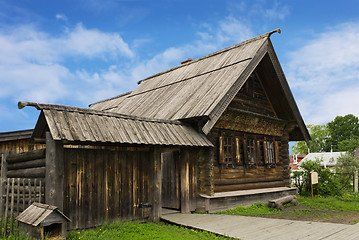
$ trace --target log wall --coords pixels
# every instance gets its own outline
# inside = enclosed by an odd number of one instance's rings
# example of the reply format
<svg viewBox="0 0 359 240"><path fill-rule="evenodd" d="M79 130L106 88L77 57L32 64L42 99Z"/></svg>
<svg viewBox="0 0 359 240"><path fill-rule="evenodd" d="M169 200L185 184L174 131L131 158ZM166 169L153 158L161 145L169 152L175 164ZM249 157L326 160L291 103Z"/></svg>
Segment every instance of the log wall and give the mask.
<svg viewBox="0 0 359 240"><path fill-rule="evenodd" d="M12 178L35 178L43 180L45 176L45 148L36 150L15 154L11 154L6 158L7 168L7 177Z"/></svg>
<svg viewBox="0 0 359 240"><path fill-rule="evenodd" d="M20 153L38 149L46 148L44 144L31 144L29 143L29 139L22 139L20 140L10 141L0 142L0 154L5 152L7 150L11 151L14 153Z"/></svg>
<svg viewBox="0 0 359 240"><path fill-rule="evenodd" d="M209 179L212 173L212 183L204 182L201 186L200 193L212 194L210 190L212 187L214 192L222 192L264 188L268 188L290 186L290 176L288 146L288 132L291 130L287 128L288 123L284 119L279 119L267 96L260 79L256 73L253 73L249 79L235 97L209 134L208 137L214 145L214 149L212 157L208 156L203 160L200 159L199 163L204 163L200 165L199 176ZM226 136L239 142L233 145L234 152L232 163L223 162L223 149L219 157L219 153L220 145L224 143L219 141L220 136ZM242 139L254 139L255 149L255 164L249 163L247 153L247 140ZM265 162L267 158L266 141L272 142L275 155L275 162ZM212 161L213 168L208 167Z"/></svg>

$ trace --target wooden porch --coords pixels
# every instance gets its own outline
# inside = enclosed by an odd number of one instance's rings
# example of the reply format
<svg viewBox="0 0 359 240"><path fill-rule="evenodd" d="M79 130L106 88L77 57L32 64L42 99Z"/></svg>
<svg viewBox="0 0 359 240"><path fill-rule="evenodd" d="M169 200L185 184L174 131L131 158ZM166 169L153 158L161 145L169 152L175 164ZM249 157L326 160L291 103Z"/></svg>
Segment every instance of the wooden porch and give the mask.
<svg viewBox="0 0 359 240"><path fill-rule="evenodd" d="M260 201L265 202L272 199L289 195L297 195L297 188L291 187L279 187L275 188L267 188L246 190L236 191L227 192L215 193L211 196L204 194L200 194L199 204L202 205L200 210L210 213L236 208L238 206L248 206L256 202Z"/></svg>

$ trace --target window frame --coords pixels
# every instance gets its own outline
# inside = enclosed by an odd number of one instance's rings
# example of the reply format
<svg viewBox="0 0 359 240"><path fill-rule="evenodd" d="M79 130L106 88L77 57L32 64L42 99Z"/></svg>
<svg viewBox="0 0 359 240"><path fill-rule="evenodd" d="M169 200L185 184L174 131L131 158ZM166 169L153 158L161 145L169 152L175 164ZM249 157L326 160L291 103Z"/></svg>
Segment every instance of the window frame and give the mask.
<svg viewBox="0 0 359 240"><path fill-rule="evenodd" d="M231 166L232 168L241 167L250 169L253 168L275 168L280 161L279 156L279 145L277 137L273 136L267 136L250 133L239 132L231 131L224 131L219 133L219 165L227 168ZM229 146L231 142L232 146Z"/></svg>

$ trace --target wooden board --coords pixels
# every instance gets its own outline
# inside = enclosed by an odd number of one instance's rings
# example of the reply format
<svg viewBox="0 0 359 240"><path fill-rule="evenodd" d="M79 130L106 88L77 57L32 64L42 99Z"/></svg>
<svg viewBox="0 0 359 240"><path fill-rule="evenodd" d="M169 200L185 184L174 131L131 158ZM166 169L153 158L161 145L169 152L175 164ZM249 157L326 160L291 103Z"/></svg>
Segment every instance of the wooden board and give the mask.
<svg viewBox="0 0 359 240"><path fill-rule="evenodd" d="M178 152L163 152L162 155L162 170L163 168L162 177L162 207L166 208L175 209L180 209L180 186L179 165Z"/></svg>
<svg viewBox="0 0 359 240"><path fill-rule="evenodd" d="M139 204L143 202L151 202L150 177L151 171L148 171L151 167L147 151L117 151L93 149L77 149L65 149L64 203L64 213L73 221L69 225L70 228L89 228L101 224L105 221L111 221L118 218L127 219L138 219L149 216L149 209L140 209Z"/></svg>

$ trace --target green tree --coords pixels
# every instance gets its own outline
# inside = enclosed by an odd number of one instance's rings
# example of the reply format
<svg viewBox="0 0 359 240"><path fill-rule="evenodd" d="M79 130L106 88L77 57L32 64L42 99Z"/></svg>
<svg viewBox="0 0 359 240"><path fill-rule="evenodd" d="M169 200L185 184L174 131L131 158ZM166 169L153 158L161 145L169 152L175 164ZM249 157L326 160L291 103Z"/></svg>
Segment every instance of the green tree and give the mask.
<svg viewBox="0 0 359 240"><path fill-rule="evenodd" d="M327 141L325 150L329 152L332 146L334 151L348 151L344 144L354 144L358 140L353 140L359 138L359 118L351 114L343 116L338 116L332 121L327 124L328 131L330 136Z"/></svg>
<svg viewBox="0 0 359 240"><path fill-rule="evenodd" d="M359 170L359 159L357 158L355 158L353 154L346 152L348 153L343 154L340 156L339 156L337 161L338 163L342 168L343 172L349 174L353 174L354 172Z"/></svg>
<svg viewBox="0 0 359 240"><path fill-rule="evenodd" d="M312 140L310 141L309 142L309 149L305 141L300 141L296 142L296 144L292 146L292 152L296 154L308 154L308 149L311 152L320 152L326 149L326 145L329 134L328 128L324 125L308 125L307 127L309 131Z"/></svg>
<svg viewBox="0 0 359 240"><path fill-rule="evenodd" d="M355 149L359 147L359 138L358 136L352 137L354 138L344 140L337 143L337 147L336 150L339 151L344 151L348 152L352 154L354 154Z"/></svg>

